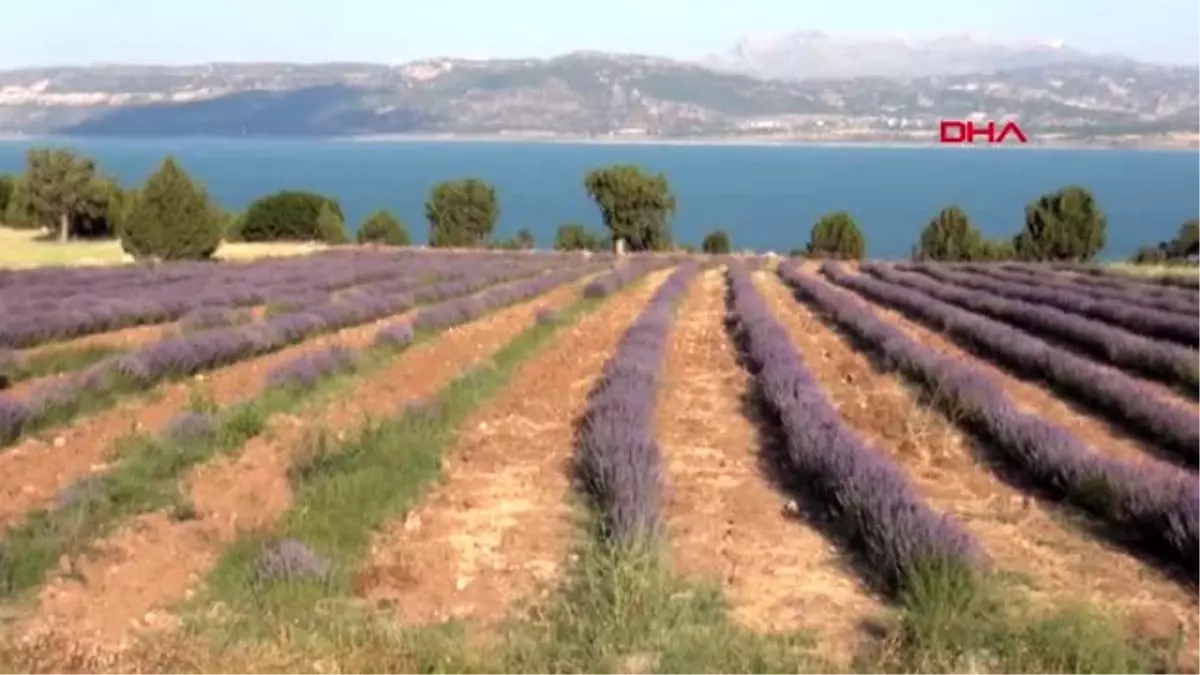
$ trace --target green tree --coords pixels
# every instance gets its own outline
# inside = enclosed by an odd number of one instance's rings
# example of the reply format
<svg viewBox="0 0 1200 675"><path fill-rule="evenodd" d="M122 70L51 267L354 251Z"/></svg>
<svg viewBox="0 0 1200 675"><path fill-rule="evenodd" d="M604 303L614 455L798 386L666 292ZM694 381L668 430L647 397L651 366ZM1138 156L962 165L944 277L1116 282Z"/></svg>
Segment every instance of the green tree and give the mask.
<svg viewBox="0 0 1200 675"><path fill-rule="evenodd" d="M197 260L210 258L220 246L222 231L222 213L211 201L204 187L193 181L173 157L168 156L148 179L137 195L121 230L121 244L126 252L138 259L156 258L162 260Z"/></svg>
<svg viewBox="0 0 1200 675"><path fill-rule="evenodd" d="M6 212L18 179L16 176L9 174L0 174L0 218Z"/></svg>
<svg viewBox="0 0 1200 675"><path fill-rule="evenodd" d="M253 242L284 241L329 241L329 237L344 240L345 236L344 225L340 231L331 230L323 231L318 221L322 206L327 205L344 224L344 215L339 203L333 199L313 192L285 190L258 199L247 208L241 227L242 241Z"/></svg>
<svg viewBox="0 0 1200 675"><path fill-rule="evenodd" d="M426 217L429 223L429 244L434 247L485 247L490 240L501 209L494 186L477 179L465 179L439 183L432 188L425 205Z"/></svg>
<svg viewBox="0 0 1200 675"><path fill-rule="evenodd" d="M923 260L946 261L969 261L980 260L984 254L983 236L971 222L965 211L954 204L941 210L921 232L915 258Z"/></svg>
<svg viewBox="0 0 1200 675"><path fill-rule="evenodd" d="M527 229L522 228L512 237L508 238L496 243L495 248L509 250L532 250L536 245L536 241L532 233Z"/></svg>
<svg viewBox="0 0 1200 675"><path fill-rule="evenodd" d="M410 234L402 222L387 210L379 210L370 215L359 228L356 234L356 239L359 244L376 244L392 246L408 246L411 242Z"/></svg>
<svg viewBox="0 0 1200 675"><path fill-rule="evenodd" d="M607 249L607 238L604 234L590 231L583 225L579 223L567 223L558 227L555 234L554 249L568 251L579 250L586 250L596 252Z"/></svg>
<svg viewBox="0 0 1200 675"><path fill-rule="evenodd" d="M317 215L316 223L317 233L316 239L331 245L339 245L348 243L349 239L346 229L344 220L328 201L320 205Z"/></svg>
<svg viewBox="0 0 1200 675"><path fill-rule="evenodd" d="M1193 218L1185 222L1180 228L1175 238L1172 243L1172 256L1176 258L1184 258L1190 253L1194 253L1197 246L1200 242L1200 220Z"/></svg>
<svg viewBox="0 0 1200 675"><path fill-rule="evenodd" d="M32 149L28 151L26 177L28 193L29 207L38 220L44 222L53 222L58 229L59 241L65 241L71 236L71 225L74 219L80 215L91 216L96 200L96 165L92 159L76 156L73 152L63 149Z"/></svg>
<svg viewBox="0 0 1200 675"><path fill-rule="evenodd" d="M703 252L711 254L728 254L731 250L731 243L728 234L722 230L716 230L706 235L701 246Z"/></svg>
<svg viewBox="0 0 1200 675"><path fill-rule="evenodd" d="M589 197L594 200L601 212L604 224L610 232L610 242L623 238L629 251L666 250L671 244L670 218L675 214L677 203L664 174L648 174L637 165L614 165L593 170L585 176L584 185Z"/></svg>
<svg viewBox="0 0 1200 675"><path fill-rule="evenodd" d="M1013 242L1009 237L1004 239L985 239L981 242L978 260L992 262L1011 261L1015 259L1015 252Z"/></svg>
<svg viewBox="0 0 1200 675"><path fill-rule="evenodd" d="M834 258L846 260L861 260L865 254L865 240L853 217L846 210L824 214L812 228L806 255L815 258Z"/></svg>
<svg viewBox="0 0 1200 675"><path fill-rule="evenodd" d="M1085 261L1093 259L1106 244L1106 217L1087 188L1076 186L1068 186L1056 192L1044 195L1026 207L1024 229L1013 239L1013 247L1016 254L1021 260L1036 261L1062 260Z"/></svg>

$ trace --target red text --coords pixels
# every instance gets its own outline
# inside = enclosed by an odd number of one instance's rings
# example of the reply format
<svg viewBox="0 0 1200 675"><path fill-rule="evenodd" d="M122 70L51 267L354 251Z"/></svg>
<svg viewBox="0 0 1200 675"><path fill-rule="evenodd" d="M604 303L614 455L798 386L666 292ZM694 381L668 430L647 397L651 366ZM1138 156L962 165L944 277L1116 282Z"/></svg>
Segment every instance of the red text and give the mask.
<svg viewBox="0 0 1200 675"><path fill-rule="evenodd" d="M1007 140L1015 140L1021 144L1028 143L1028 138L1016 121L1007 121L1000 124L993 121L978 123L970 121L950 120L941 120L940 125L940 142L944 144L961 144L966 143L975 144L978 139L985 139L989 145L1003 144Z"/></svg>

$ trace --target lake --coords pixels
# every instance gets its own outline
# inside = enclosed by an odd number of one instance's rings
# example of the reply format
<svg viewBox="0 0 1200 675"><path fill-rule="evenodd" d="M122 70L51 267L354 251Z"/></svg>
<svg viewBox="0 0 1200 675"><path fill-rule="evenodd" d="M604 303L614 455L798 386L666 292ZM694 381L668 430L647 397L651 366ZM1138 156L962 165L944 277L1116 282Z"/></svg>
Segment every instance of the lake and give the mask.
<svg viewBox="0 0 1200 675"><path fill-rule="evenodd" d="M736 247L783 252L806 243L812 223L824 212L845 209L853 214L865 233L871 258L906 257L921 228L946 204L959 203L987 235L1013 234L1021 227L1024 206L1041 194L1071 183L1090 188L1109 217L1107 259L1126 257L1140 245L1172 237L1182 222L1200 211L1200 154L1193 152L1003 148L958 148L600 144L439 141L363 142L344 140L260 140L191 138L154 140L68 139L0 142L0 171L20 171L30 145L70 146L97 159L103 168L127 183L139 182L170 152L228 209L241 209L261 195L283 188L310 189L338 197L352 229L372 210L388 207L405 221L418 241L426 240L423 202L433 183L474 176L496 184L501 204L500 237L528 227L543 246L551 244L556 226L575 219L599 227L599 213L583 191L582 180L588 169L609 163L633 163L667 174L680 206L672 225L676 238L696 245L712 228L725 228Z"/></svg>

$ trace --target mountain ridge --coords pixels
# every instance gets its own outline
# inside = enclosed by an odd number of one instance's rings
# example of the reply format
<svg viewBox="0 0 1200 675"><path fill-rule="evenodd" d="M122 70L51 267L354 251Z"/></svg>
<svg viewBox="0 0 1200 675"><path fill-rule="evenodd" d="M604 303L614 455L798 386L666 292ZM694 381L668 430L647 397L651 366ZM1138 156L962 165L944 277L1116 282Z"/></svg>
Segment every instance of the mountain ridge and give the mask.
<svg viewBox="0 0 1200 675"><path fill-rule="evenodd" d="M774 79L653 55L579 51L551 58L477 59L429 58L398 64L355 63L219 63L179 66L118 64L0 70L0 135L49 134L124 136L171 135L360 136L397 134L452 135L529 135L639 139L698 138L900 142L931 142L939 119L949 117L1016 118L1042 142L1068 140L1100 144L1200 132L1200 69L1101 59L977 73L932 76Z"/></svg>

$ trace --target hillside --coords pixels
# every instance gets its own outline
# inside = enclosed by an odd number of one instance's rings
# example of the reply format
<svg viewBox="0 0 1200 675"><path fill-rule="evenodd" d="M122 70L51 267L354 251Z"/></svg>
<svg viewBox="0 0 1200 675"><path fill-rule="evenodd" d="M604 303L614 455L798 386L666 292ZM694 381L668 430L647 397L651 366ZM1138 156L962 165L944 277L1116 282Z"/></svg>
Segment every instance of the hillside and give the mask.
<svg viewBox="0 0 1200 675"><path fill-rule="evenodd" d="M576 136L683 137L771 136L814 140L914 140L930 138L939 118L980 114L987 117L1018 115L1025 129L1047 136L1108 140L1117 135L1196 134L1200 96L1197 69L1116 62L1046 65L985 74L963 74L904 79L883 77L792 81L762 79L663 58L597 53L576 53L552 59L486 60L437 59L392 66L375 64L220 64L172 67L101 66L0 71L0 134L334 136L389 134L543 134Z"/></svg>

